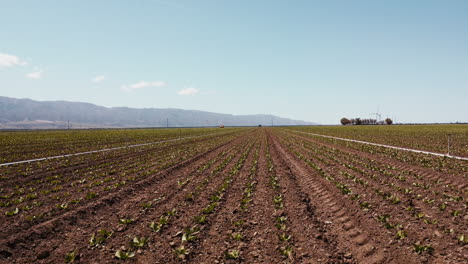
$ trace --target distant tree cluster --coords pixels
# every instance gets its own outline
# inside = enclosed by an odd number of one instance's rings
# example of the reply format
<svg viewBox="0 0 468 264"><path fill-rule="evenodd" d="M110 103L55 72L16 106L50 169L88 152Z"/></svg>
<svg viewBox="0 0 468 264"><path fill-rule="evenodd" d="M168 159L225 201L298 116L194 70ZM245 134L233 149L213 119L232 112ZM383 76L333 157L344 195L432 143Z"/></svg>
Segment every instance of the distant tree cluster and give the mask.
<svg viewBox="0 0 468 264"><path fill-rule="evenodd" d="M350 119L343 117L340 121L342 125L381 125L385 124L390 125L393 123L392 119L388 118L387 118L383 121L378 121L375 119L370 119L352 118Z"/></svg>

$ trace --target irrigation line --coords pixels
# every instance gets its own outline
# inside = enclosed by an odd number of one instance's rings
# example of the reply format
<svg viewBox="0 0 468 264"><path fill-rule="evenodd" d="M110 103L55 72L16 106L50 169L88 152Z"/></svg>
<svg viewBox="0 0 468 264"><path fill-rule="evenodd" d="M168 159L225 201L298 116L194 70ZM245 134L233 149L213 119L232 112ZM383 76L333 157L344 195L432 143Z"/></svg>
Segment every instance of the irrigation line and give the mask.
<svg viewBox="0 0 468 264"><path fill-rule="evenodd" d="M446 154L437 153L433 152L425 151L414 149L405 148L388 145L381 144L368 142L364 141L350 139L331 136L307 132L292 130L288 130L290 131L307 134L323 137L329 138L346 141L359 143L364 144L377 146L389 148L406 151L425 154L443 157L451 158L468 161L468 158Z"/></svg>
<svg viewBox="0 0 468 264"><path fill-rule="evenodd" d="M219 134L223 134L222 132L220 133L213 133L204 135L185 137L166 140L146 143L116 147L97 150L83 152L61 155L53 156L41 158L27 160L19 161L4 163L0 164L0 167L18 164L34 162L61 158L75 156L95 153L104 152L115 150L138 147L169 142L193 138L208 136Z"/></svg>

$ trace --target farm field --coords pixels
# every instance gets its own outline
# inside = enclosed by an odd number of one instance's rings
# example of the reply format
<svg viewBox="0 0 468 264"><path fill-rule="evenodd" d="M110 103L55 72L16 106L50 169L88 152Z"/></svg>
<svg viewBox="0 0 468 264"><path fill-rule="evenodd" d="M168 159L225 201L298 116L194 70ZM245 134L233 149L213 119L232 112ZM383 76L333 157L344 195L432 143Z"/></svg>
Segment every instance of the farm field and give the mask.
<svg viewBox="0 0 468 264"><path fill-rule="evenodd" d="M366 141L376 143L421 150L446 154L447 152L448 135L450 135L451 146L450 150L450 154L455 156L468 157L468 124L452 124L450 125L389 125L379 126L324 126L302 127L297 127L291 128L297 131L307 132L345 138Z"/></svg>
<svg viewBox="0 0 468 264"><path fill-rule="evenodd" d="M466 126L424 126L426 138L409 127L363 129L356 131L325 127L192 129L0 132L1 163L93 150L162 141L161 143L0 167L0 263L405 263L463 263L467 261L468 223L467 205L468 161L415 153L298 133L294 130L338 136L443 153L442 138L448 130L462 138L456 141L457 155L467 156Z"/></svg>

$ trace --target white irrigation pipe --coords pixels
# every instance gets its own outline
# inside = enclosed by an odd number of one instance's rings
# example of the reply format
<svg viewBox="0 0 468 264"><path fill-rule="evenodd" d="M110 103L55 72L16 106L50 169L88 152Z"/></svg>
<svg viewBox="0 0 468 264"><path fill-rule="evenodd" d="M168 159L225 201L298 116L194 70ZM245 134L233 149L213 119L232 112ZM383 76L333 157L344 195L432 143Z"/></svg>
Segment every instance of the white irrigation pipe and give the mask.
<svg viewBox="0 0 468 264"><path fill-rule="evenodd" d="M119 147L109 148L97 150L83 152L61 155L34 159L19 161L4 163L0 164L0 167L5 166L17 164L34 162L39 161L54 159L68 157L88 154L116 150L127 148L130 148L143 146L168 142L181 140L185 139L194 138L213 135L218 134L223 134L221 133L212 133L210 134L202 135L171 139L167 140L153 142L131 145L130 145Z"/></svg>
<svg viewBox="0 0 468 264"><path fill-rule="evenodd" d="M398 147L394 146L375 143L368 142L364 141L350 139L331 136L307 132L292 130L289 131L307 134L318 136L335 139L346 141L354 142L358 143L371 145L389 148L406 151L431 155L445 157L451 158L468 161L468 158L446 154L437 153L413 149Z"/></svg>

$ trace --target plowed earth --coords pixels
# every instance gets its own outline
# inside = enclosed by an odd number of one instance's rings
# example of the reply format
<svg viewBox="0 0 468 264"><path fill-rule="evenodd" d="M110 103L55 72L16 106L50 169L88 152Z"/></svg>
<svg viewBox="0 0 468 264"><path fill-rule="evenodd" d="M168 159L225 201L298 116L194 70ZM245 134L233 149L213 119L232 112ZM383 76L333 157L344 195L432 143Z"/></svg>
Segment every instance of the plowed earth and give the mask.
<svg viewBox="0 0 468 264"><path fill-rule="evenodd" d="M28 164L1 167L0 263L308 263L464 263L468 261L466 239L468 229L466 208L467 190L467 162L461 161L445 170L435 170L421 164L407 164L396 156L299 134L282 129L258 128L132 149L126 149Z"/></svg>

